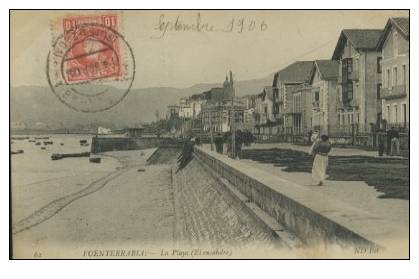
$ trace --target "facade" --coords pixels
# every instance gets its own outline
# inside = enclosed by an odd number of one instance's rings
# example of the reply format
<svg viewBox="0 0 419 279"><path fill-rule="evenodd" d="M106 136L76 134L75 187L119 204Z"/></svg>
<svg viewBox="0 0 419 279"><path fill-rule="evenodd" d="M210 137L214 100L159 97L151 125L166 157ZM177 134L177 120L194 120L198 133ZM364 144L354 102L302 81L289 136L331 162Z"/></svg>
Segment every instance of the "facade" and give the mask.
<svg viewBox="0 0 419 279"><path fill-rule="evenodd" d="M176 104L174 105L170 105L168 106L168 110L167 114L168 118L174 118L179 117L180 106Z"/></svg>
<svg viewBox="0 0 419 279"><path fill-rule="evenodd" d="M311 99L312 108L312 112L310 121L311 125L310 130L327 134L331 132L333 133L334 128L338 126L337 97L337 87L338 69L339 65L337 61L329 60L315 60L314 66L310 82L311 90L311 98L306 97L306 99Z"/></svg>
<svg viewBox="0 0 419 279"><path fill-rule="evenodd" d="M381 89L383 119L388 123L387 128L391 126L396 126L405 129L409 127L409 43L409 35L410 31L409 18L390 18L387 23L378 44L377 49L381 52L382 58L381 62L382 76L383 83Z"/></svg>
<svg viewBox="0 0 419 279"><path fill-rule="evenodd" d="M292 135L294 125L293 106L294 90L301 85L309 83L313 69L314 61L297 61L276 73L274 76L273 85L273 93L274 105L273 111L278 128L278 133L285 135Z"/></svg>
<svg viewBox="0 0 419 279"><path fill-rule="evenodd" d="M202 106L205 102L204 98L199 98L195 95L189 98L182 98L179 100L179 104L171 105L168 106L168 113L167 111L168 118L172 118L177 117L186 119L197 118L199 117L197 116L201 113L202 107Z"/></svg>
<svg viewBox="0 0 419 279"><path fill-rule="evenodd" d="M214 133L222 133L231 131L231 120L234 112L235 118L234 124L236 128L243 128L245 107L241 104L235 103L233 108L230 101L223 104L213 105L215 104L206 105L204 110L201 115L203 131L204 133L208 133L211 131Z"/></svg>
<svg viewBox="0 0 419 279"><path fill-rule="evenodd" d="M338 82L338 122L341 129L346 129L345 127L355 127L361 132L369 132L374 125L381 120L381 101L379 91L381 87L381 54L376 48L382 33L382 29L345 29L341 33L334 51L332 58L339 63Z"/></svg>
<svg viewBox="0 0 419 279"><path fill-rule="evenodd" d="M231 130L231 120L234 114L234 124L238 127L243 124L244 118L244 111L246 110L246 106L240 98L235 98L234 89L232 74L230 71L230 80L228 76L223 84L223 87L212 88L211 90L203 93L207 99L206 103L202 105L201 116L202 128L204 133L214 132L216 133L227 132ZM234 99L234 105L232 105L233 97Z"/></svg>
<svg viewBox="0 0 419 279"><path fill-rule="evenodd" d="M272 134L275 124L275 118L273 109L274 101L273 90L272 86L265 86L263 90L260 94L256 95L255 104L255 115L254 113L255 121L255 125L254 132L257 134Z"/></svg>
<svg viewBox="0 0 419 279"><path fill-rule="evenodd" d="M298 135L302 136L307 135L310 130L312 130L312 117L313 113L312 96L312 89L310 85L306 84L302 84L293 88L292 93L292 108L289 114L291 118L292 126L292 135L294 136Z"/></svg>

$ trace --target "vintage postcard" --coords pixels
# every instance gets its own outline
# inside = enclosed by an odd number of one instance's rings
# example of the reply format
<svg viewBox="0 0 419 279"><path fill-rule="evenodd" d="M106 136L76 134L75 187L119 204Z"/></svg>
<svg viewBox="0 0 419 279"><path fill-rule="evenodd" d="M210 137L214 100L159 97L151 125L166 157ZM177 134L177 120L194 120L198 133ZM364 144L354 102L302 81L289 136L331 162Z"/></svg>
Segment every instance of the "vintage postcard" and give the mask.
<svg viewBox="0 0 419 279"><path fill-rule="evenodd" d="M10 131L11 259L336 259L409 258L410 231L409 130L410 10L91 10L10 10Z"/></svg>

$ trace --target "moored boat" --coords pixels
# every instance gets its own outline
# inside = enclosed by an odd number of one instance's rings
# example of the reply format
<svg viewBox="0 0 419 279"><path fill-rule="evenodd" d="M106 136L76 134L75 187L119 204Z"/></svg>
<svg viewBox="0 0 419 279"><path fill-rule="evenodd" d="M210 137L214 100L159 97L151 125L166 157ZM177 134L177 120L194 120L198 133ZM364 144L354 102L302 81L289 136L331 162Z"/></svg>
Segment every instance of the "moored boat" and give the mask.
<svg viewBox="0 0 419 279"><path fill-rule="evenodd" d="M89 162L94 163L101 163L101 158L99 157L90 157L89 160Z"/></svg>

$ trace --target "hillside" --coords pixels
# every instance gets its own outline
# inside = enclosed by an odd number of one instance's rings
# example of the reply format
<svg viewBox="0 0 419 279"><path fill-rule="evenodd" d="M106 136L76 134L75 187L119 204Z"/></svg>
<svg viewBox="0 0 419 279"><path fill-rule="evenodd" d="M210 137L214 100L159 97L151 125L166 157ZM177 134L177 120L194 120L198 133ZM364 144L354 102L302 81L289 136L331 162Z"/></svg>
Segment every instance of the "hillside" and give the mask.
<svg viewBox="0 0 419 279"><path fill-rule="evenodd" d="M72 110L60 102L48 87L31 86L11 87L10 106L12 127L17 123L24 123L28 126L34 127L38 122L38 126L44 124L51 128L79 128L89 125L101 125L109 127L118 127L137 124L141 122L146 122L154 120L156 109L160 112L161 117L165 117L167 105L177 103L180 98L203 92L221 84L197 84L187 88L158 87L137 89L133 89L121 103L107 111L95 113L83 113ZM271 76L267 78L236 82L236 95L242 96L261 92L263 86L270 85L272 81Z"/></svg>

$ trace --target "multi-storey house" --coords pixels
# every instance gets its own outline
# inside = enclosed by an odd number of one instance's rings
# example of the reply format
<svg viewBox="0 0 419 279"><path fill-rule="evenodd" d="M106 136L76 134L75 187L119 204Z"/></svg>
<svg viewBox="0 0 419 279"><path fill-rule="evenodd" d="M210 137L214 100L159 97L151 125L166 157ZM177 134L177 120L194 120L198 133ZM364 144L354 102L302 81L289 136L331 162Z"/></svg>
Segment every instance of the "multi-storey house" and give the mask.
<svg viewBox="0 0 419 279"><path fill-rule="evenodd" d="M388 123L387 128L391 126L396 126L404 129L408 128L409 118L409 37L410 29L409 18L406 17L392 18L388 20L383 33L378 42L377 50L381 52L382 60L381 59L382 79L383 83L381 87L381 93L383 118Z"/></svg>
<svg viewBox="0 0 419 279"><path fill-rule="evenodd" d="M262 92L257 95L255 102L255 122L258 135L259 134L270 134L270 127L272 127L271 123L275 120L273 112L273 91L271 86L265 86Z"/></svg>
<svg viewBox="0 0 419 279"><path fill-rule="evenodd" d="M350 127L355 127L360 131L368 132L381 118L381 101L379 92L381 85L381 54L376 48L382 33L382 29L345 29L341 33L334 51L332 58L339 63L338 80L338 122L341 128Z"/></svg>
<svg viewBox="0 0 419 279"><path fill-rule="evenodd" d="M337 125L337 87L338 69L339 65L337 61L331 60L315 60L310 82L311 90L311 98L306 95L301 95L311 100L312 107L310 116L311 130L317 132L326 134L333 131L333 130Z"/></svg>
<svg viewBox="0 0 419 279"><path fill-rule="evenodd" d="M288 135L292 135L294 117L293 116L293 92L295 88L310 81L313 65L313 61L298 61L277 72L274 76L273 85L274 107L273 112L277 122L279 134L285 135L284 140L292 140Z"/></svg>

